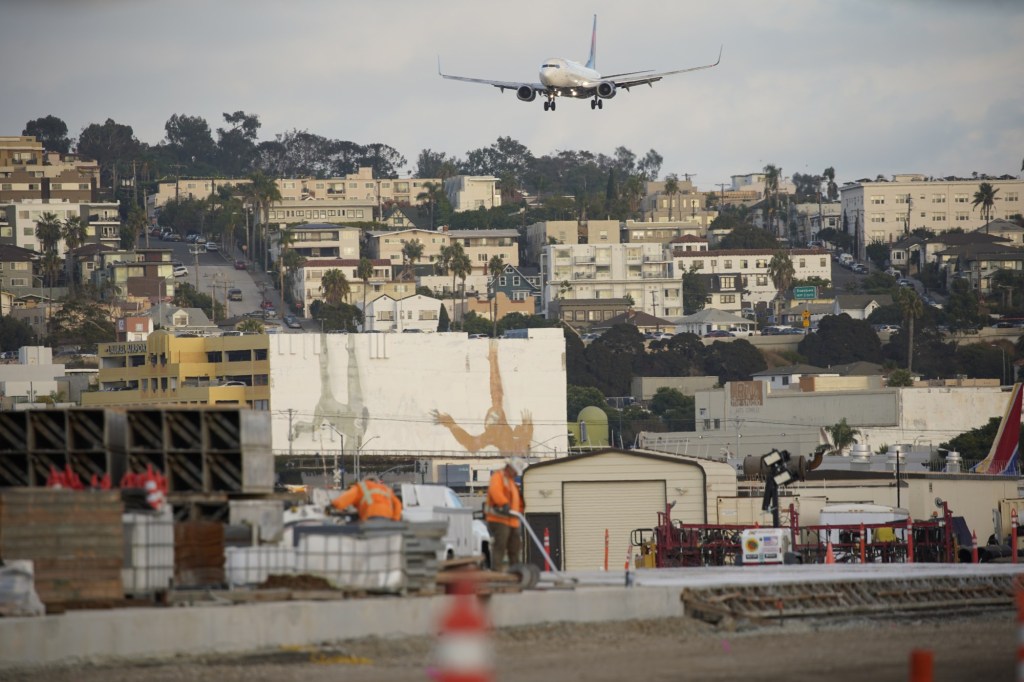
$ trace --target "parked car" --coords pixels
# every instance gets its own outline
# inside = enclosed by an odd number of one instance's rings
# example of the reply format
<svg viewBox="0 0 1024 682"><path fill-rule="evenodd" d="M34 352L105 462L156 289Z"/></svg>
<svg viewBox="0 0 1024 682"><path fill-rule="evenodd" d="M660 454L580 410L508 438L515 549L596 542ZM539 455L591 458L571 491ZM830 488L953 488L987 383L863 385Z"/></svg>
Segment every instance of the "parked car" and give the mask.
<svg viewBox="0 0 1024 682"><path fill-rule="evenodd" d="M291 315L287 315L282 319L287 327L293 329L301 329L302 326L298 319Z"/></svg>
<svg viewBox="0 0 1024 682"><path fill-rule="evenodd" d="M878 324L874 325L875 331L879 333L894 333L900 331L901 328L900 325L892 324Z"/></svg>
<svg viewBox="0 0 1024 682"><path fill-rule="evenodd" d="M189 251L190 255L198 255L207 251L202 245L197 245L189 247Z"/></svg>
<svg viewBox="0 0 1024 682"><path fill-rule="evenodd" d="M189 272L187 268L183 265L175 266L173 273L173 277L183 277L188 276Z"/></svg>
<svg viewBox="0 0 1024 682"><path fill-rule="evenodd" d="M241 290L242 289L234 288L229 290L228 291L227 296L228 300L233 301L240 301L244 298Z"/></svg>
<svg viewBox="0 0 1024 682"><path fill-rule="evenodd" d="M765 326L761 331L761 335L767 336L780 335L785 333L785 328L780 326Z"/></svg>
<svg viewBox="0 0 1024 682"><path fill-rule="evenodd" d="M721 330L711 330L703 336L706 338L719 338L734 337L735 335L729 331Z"/></svg>
<svg viewBox="0 0 1024 682"><path fill-rule="evenodd" d="M263 300L261 303L261 308L266 309L270 309L274 308L274 305L272 301L268 300Z"/></svg>
<svg viewBox="0 0 1024 682"><path fill-rule="evenodd" d="M805 328L799 327L790 327L785 329L782 333L784 335L804 335L808 332Z"/></svg>
<svg viewBox="0 0 1024 682"><path fill-rule="evenodd" d="M246 262L243 260L235 260L234 265L234 269L239 270L246 270Z"/></svg>
<svg viewBox="0 0 1024 682"><path fill-rule="evenodd" d="M215 252L218 251L218 246L216 242L212 241L208 241L205 246L207 251L211 251Z"/></svg>

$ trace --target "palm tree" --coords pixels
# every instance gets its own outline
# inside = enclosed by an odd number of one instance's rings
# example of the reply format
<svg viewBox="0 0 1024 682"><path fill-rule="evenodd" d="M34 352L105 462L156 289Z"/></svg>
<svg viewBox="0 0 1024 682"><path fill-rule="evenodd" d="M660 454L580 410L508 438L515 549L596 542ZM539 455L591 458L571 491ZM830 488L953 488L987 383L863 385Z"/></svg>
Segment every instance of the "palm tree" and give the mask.
<svg viewBox="0 0 1024 682"><path fill-rule="evenodd" d="M899 307L907 326L908 336L908 348L907 371L912 373L912 360L914 333L914 320L922 316L924 312L923 302L914 289L907 287L900 287L894 297L896 303Z"/></svg>
<svg viewBox="0 0 1024 682"><path fill-rule="evenodd" d="M491 276L491 281L490 292L492 303L492 325L493 329L492 336L496 338L497 334L498 304L497 294L498 278L504 270L504 265L503 258L499 255L493 255L488 262L488 271Z"/></svg>
<svg viewBox="0 0 1024 682"><path fill-rule="evenodd" d="M832 440L833 446L830 452L833 454L838 455L849 446L856 442L856 436L861 435L859 429L853 428L848 425L845 416L839 422L826 428Z"/></svg>
<svg viewBox="0 0 1024 682"><path fill-rule="evenodd" d="M781 302L785 291L789 289L795 275L795 269L789 255L782 251L778 251L773 256L768 265L768 275L777 291L776 304L776 324L779 324Z"/></svg>
<svg viewBox="0 0 1024 682"><path fill-rule="evenodd" d="M332 306L337 307L349 296L351 290L349 283L343 272L338 269L329 269L323 275L321 282L320 289L324 294L325 302Z"/></svg>
<svg viewBox="0 0 1024 682"><path fill-rule="evenodd" d="M668 220L671 222L673 218L673 208L675 196L678 194L679 190L678 176L676 174L672 174L667 177L664 187L664 191L669 196L669 211Z"/></svg>
<svg viewBox="0 0 1024 682"><path fill-rule="evenodd" d="M834 167L829 167L824 170L823 175L826 181L826 195L829 201L836 201L839 195L838 191L838 187L835 181L835 171Z"/></svg>
<svg viewBox="0 0 1024 682"><path fill-rule="evenodd" d="M257 209L256 223L261 224L261 256L260 261L265 271L266 268L266 236L269 219L269 209L273 203L281 201L282 197L274 179L266 176L262 172L258 172L249 177L252 181L252 195L255 200Z"/></svg>
<svg viewBox="0 0 1024 682"><path fill-rule="evenodd" d="M417 238L403 244L402 251L403 262L405 265L405 272L411 279L415 279L412 275L412 269L416 262L422 258L424 250L424 246Z"/></svg>
<svg viewBox="0 0 1024 682"><path fill-rule="evenodd" d="M149 230L147 229L147 220L145 211L137 207L133 207L129 212L125 223L127 224L136 236L139 232L143 232L145 236L145 240L146 248L149 248Z"/></svg>
<svg viewBox="0 0 1024 682"><path fill-rule="evenodd" d="M57 215L51 212L41 214L40 219L36 221L36 236L40 243L43 256L41 263L43 270L47 273L49 286L51 291L50 298L52 302L52 290L60 260L57 248L62 236L62 225Z"/></svg>
<svg viewBox="0 0 1024 682"><path fill-rule="evenodd" d="M365 320L366 299L369 283L369 279L373 276L374 270L372 261L368 258L362 257L359 261L356 273L358 277L363 282L362 293L363 303L362 308Z"/></svg>
<svg viewBox="0 0 1024 682"><path fill-rule="evenodd" d="M443 185L439 183L430 182L426 182L422 184L423 190L416 197L417 201L427 201L430 213L430 229L435 230L434 220L435 214L435 208L443 193Z"/></svg>
<svg viewBox="0 0 1024 682"><path fill-rule="evenodd" d="M454 280L456 276L462 280L462 306L464 309L465 303L465 280L472 271L472 261L462 248L461 244L457 243L454 246L456 250L453 254L451 259L450 268L453 275L453 291L454 289Z"/></svg>
<svg viewBox="0 0 1024 682"><path fill-rule="evenodd" d="M994 188L989 182L984 182L979 185L979 189L975 192L972 207L977 208L980 204L983 218L986 222L986 235L988 233L992 210L994 206L995 196L1000 189Z"/></svg>
<svg viewBox="0 0 1024 682"><path fill-rule="evenodd" d="M83 245L87 237L87 230L85 225L79 215L73 215L66 218L61 225L61 235L65 242L67 250L67 256L72 264L72 271L69 275L69 286L73 286L75 279L74 265L75 261L74 252Z"/></svg>
<svg viewBox="0 0 1024 682"><path fill-rule="evenodd" d="M278 236L279 244L278 268L279 272L279 289L283 300L285 288L285 263L284 258L289 246L295 241L295 235L293 229L284 229L280 231Z"/></svg>
<svg viewBox="0 0 1024 682"><path fill-rule="evenodd" d="M236 327L237 331L247 332L264 333L265 329L264 324L259 320L252 318L247 318L239 323Z"/></svg>
<svg viewBox="0 0 1024 682"><path fill-rule="evenodd" d="M781 169L771 164L764 166L763 172L765 173L765 188L764 195L768 209L768 226L773 235L778 236L777 224L773 227L772 220L777 210L778 191L779 187L779 181L781 174Z"/></svg>

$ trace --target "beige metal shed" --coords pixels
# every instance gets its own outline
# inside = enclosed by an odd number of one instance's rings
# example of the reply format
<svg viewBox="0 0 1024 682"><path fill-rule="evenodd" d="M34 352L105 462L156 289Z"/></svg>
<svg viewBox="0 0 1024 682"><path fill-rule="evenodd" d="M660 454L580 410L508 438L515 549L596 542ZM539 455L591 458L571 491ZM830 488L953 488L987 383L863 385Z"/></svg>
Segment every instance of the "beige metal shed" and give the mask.
<svg viewBox="0 0 1024 682"><path fill-rule="evenodd" d="M528 521L538 534L549 531L553 558L558 566L567 570L592 570L604 567L605 530L609 537L609 570L622 570L626 559L632 531L637 528L650 528L657 524L657 513L665 510L666 504L676 503L672 513L674 519L689 523L717 523L717 499L736 496L736 471L727 463L635 450L608 449L530 465L523 475L523 489ZM527 556L536 563L542 563L532 550Z"/></svg>

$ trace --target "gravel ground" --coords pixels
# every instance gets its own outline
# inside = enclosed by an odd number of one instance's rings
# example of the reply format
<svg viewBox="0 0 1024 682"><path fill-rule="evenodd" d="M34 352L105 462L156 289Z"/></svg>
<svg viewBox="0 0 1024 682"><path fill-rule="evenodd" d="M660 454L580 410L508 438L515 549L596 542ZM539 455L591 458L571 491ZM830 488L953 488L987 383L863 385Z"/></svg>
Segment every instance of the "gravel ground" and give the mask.
<svg viewBox="0 0 1024 682"><path fill-rule="evenodd" d="M728 630L687 618L578 625L563 624L507 629L495 634L499 682L521 682L541 680L607 682L637 679L652 682L675 680L727 681L743 679L827 682L908 680L910 651L921 647L934 652L935 681L983 680L990 682L1015 679L1016 620L1008 610L955 617L903 618L818 622L798 621ZM345 641L317 648L272 651L254 655L183 659L142 664L94 665L0 672L1 682L172 682L202 680L221 682L391 682L432 680L432 637Z"/></svg>

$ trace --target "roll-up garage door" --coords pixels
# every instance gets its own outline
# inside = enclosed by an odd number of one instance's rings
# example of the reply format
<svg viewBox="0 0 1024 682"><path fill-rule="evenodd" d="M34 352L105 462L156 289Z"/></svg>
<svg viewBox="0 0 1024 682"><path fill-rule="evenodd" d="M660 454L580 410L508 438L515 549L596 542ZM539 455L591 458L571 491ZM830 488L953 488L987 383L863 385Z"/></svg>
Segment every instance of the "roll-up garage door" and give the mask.
<svg viewBox="0 0 1024 682"><path fill-rule="evenodd" d="M648 481L586 482L565 482L563 490L565 570L596 570L604 566L604 539L605 529L609 530L609 570L623 570L631 531L637 528L653 528L657 522L657 512L664 512L666 495L664 480Z"/></svg>

